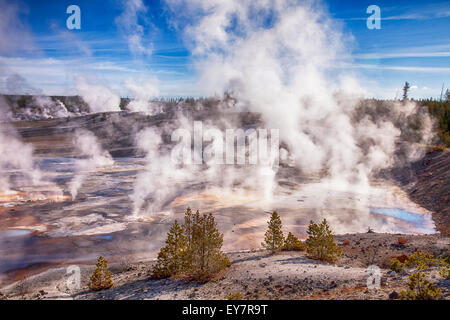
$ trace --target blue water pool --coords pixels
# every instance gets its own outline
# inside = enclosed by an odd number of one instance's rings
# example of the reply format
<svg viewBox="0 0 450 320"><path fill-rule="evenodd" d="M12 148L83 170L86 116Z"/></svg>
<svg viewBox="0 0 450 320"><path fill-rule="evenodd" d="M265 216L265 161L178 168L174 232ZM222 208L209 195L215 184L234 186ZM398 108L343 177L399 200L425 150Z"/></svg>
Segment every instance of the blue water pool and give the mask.
<svg viewBox="0 0 450 320"><path fill-rule="evenodd" d="M111 235L100 235L95 238L99 239L106 240L110 240L114 237Z"/></svg>
<svg viewBox="0 0 450 320"><path fill-rule="evenodd" d="M395 208L370 208L370 212L382 215L389 216L396 218L416 224L423 224L424 220L424 216L420 214L416 213L409 212L401 209Z"/></svg>

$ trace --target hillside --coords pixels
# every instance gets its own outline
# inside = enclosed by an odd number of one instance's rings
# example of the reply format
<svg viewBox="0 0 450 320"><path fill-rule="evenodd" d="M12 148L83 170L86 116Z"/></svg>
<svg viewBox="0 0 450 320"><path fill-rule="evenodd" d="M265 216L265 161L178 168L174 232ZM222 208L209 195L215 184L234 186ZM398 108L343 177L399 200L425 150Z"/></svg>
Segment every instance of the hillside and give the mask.
<svg viewBox="0 0 450 320"><path fill-rule="evenodd" d="M450 150L429 153L421 160L414 164L413 168L416 175L415 183L408 188L410 196L413 201L434 212L433 218L438 225L449 227L450 221Z"/></svg>

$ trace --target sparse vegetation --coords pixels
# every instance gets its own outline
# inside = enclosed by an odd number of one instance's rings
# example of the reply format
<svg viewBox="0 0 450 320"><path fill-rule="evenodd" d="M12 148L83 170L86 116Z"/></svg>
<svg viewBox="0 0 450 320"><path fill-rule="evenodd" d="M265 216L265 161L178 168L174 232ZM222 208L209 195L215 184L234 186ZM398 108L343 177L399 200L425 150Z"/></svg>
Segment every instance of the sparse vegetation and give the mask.
<svg viewBox="0 0 450 320"><path fill-rule="evenodd" d="M406 259L403 262L396 258L392 259L391 269L397 272L401 272L407 267L415 268L416 272L410 275L407 290L402 290L400 294L400 299L407 300L430 300L441 299L443 295L441 289L437 288L434 284L427 280L424 272L423 271L433 266L437 266L441 265L440 275L445 279L450 279L450 265L446 259L437 259L431 254L420 251L416 251Z"/></svg>
<svg viewBox="0 0 450 320"><path fill-rule="evenodd" d="M284 244L284 238L282 230L282 224L281 219L277 212L275 211L271 214L271 218L268 223L268 229L265 234L264 242L262 242L263 247L274 252L282 249Z"/></svg>
<svg viewBox="0 0 450 320"><path fill-rule="evenodd" d="M442 299L442 293L441 289L437 288L434 284L427 280L425 274L419 271L409 276L408 289L400 291L400 299L405 300L437 300Z"/></svg>
<svg viewBox="0 0 450 320"><path fill-rule="evenodd" d="M308 227L308 231L307 232L309 237L306 241L307 254L310 258L330 262L335 262L339 259L342 254L342 250L334 241L334 236L325 218L321 223L317 224L311 221Z"/></svg>
<svg viewBox="0 0 450 320"><path fill-rule="evenodd" d="M434 265L438 265L438 260L436 260L432 254L428 254L421 251L418 251L414 253L404 262L405 266L417 268L419 270L424 270Z"/></svg>
<svg viewBox="0 0 450 320"><path fill-rule="evenodd" d="M221 250L223 242L223 236L217 229L214 217L210 214L200 214L198 210L194 215L189 207L185 215L184 225L180 226L176 220L169 231L165 246L159 251L157 262L153 269L153 277L158 278L165 278L176 275L185 277L200 282L205 282L209 280L221 270L232 265L228 258Z"/></svg>
<svg viewBox="0 0 450 320"><path fill-rule="evenodd" d="M97 291L112 288L113 284L111 277L111 273L107 268L107 260L102 257L104 256L100 256L97 261L96 266L96 268L93 274L90 278L89 287L90 290Z"/></svg>
<svg viewBox="0 0 450 320"><path fill-rule="evenodd" d="M439 261L431 254L428 254L421 251L418 251L409 256L403 255L391 259L391 269L394 271L399 272L405 269L406 267L415 268L419 270L423 270L427 269L432 266L436 266L439 265Z"/></svg>

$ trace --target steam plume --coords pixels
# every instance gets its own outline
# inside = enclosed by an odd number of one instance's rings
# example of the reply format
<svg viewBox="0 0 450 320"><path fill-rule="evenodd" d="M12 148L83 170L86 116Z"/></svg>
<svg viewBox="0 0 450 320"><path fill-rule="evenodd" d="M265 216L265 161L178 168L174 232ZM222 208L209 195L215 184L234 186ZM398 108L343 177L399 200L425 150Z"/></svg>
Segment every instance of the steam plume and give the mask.
<svg viewBox="0 0 450 320"><path fill-rule="evenodd" d="M8 123L8 110L9 108L5 102L3 97L0 97L0 191L7 192L13 187L17 187L29 185L36 185L40 183L42 174L39 169L34 166L33 157L33 147L29 144L23 143L17 133L16 129ZM11 173L15 172L20 175L22 179L16 179L14 183L11 180Z"/></svg>
<svg viewBox="0 0 450 320"><path fill-rule="evenodd" d="M120 97L105 86L98 84L94 85L90 83L83 77L78 77L76 86L79 93L82 97L85 102L89 105L91 110L93 113L104 112L120 111Z"/></svg>
<svg viewBox="0 0 450 320"><path fill-rule="evenodd" d="M80 155L85 158L76 159L74 176L69 186L69 189L73 200L77 197L78 192L83 182L89 173L95 171L96 168L113 165L114 163L113 159L107 151L103 150L96 137L91 131L80 129L75 132L74 143L75 147Z"/></svg>
<svg viewBox="0 0 450 320"><path fill-rule="evenodd" d="M359 231L366 226L375 224L374 219L369 215L367 198L373 191L369 182L381 169L390 167L397 161L404 161L396 156L404 129L403 125L413 113L420 112L418 107L413 101L405 104L391 103L395 111L388 115L379 113L376 106L368 104L363 115L358 113L365 89L359 86L356 76L343 71L337 67L342 60L352 60L339 24L331 18L318 1L245 1L167 0L168 5L175 18L182 12L183 18L172 23L184 31L186 45L190 47L199 77L198 85L206 96L221 95L226 92L232 95L237 101L232 107L237 111L250 111L261 115L265 128L280 129L280 142L287 147L282 150L283 157L304 174L320 178L320 183L313 186L319 210L325 209L332 198L325 190L358 191L363 199L346 202L347 207L366 211L356 219L350 215L332 217L340 231ZM187 168L182 169L186 177L194 176L196 180L229 188L237 183L257 189L265 188L263 199L271 199L271 193L277 185L277 176L273 174L264 176L251 174L262 170L258 167L248 170L213 165L207 163L207 169L200 179ZM421 130L422 139L429 141L432 123L427 113L420 113L424 120ZM162 170L154 170L145 178L171 183ZM424 152L413 144L409 144L408 161L418 157ZM141 195L135 194L135 199L143 199L149 190L142 190ZM150 159L153 164L158 163L157 151ZM158 194L154 193L154 202L159 203ZM352 220L357 224L347 223Z"/></svg>

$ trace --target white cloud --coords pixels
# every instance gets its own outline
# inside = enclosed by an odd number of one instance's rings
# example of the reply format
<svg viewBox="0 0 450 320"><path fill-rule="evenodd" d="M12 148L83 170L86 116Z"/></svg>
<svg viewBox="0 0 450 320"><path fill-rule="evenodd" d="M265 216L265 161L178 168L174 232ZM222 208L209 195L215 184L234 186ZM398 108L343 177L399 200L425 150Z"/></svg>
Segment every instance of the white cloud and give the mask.
<svg viewBox="0 0 450 320"><path fill-rule="evenodd" d="M384 65L364 64L348 64L344 63L339 65L339 67L348 68L374 69L385 70L409 71L418 72L428 72L433 73L437 72L439 73L446 72L444 73L450 72L450 67L427 67L405 66Z"/></svg>
<svg viewBox="0 0 450 320"><path fill-rule="evenodd" d="M24 12L27 9L23 3L16 3L4 0L0 0L0 54L4 55L17 54L21 54L35 47L34 46L31 35L26 25L19 19L19 14Z"/></svg>
<svg viewBox="0 0 450 320"><path fill-rule="evenodd" d="M415 57L413 58L419 57L417 58L428 57L450 57L450 51L432 52L413 52L409 51L409 52L384 53L374 53L358 54L354 55L354 58L365 59L381 59L404 58L410 58Z"/></svg>
<svg viewBox="0 0 450 320"><path fill-rule="evenodd" d="M153 51L152 43L148 40L146 38L145 26L149 24L145 17L145 13L147 13L147 8L141 0L126 0L128 1L123 1L124 9L123 13L118 17L117 17L115 21L118 28L127 39L130 52L137 56L144 55L151 55ZM144 25L139 23L140 18L144 21Z"/></svg>

